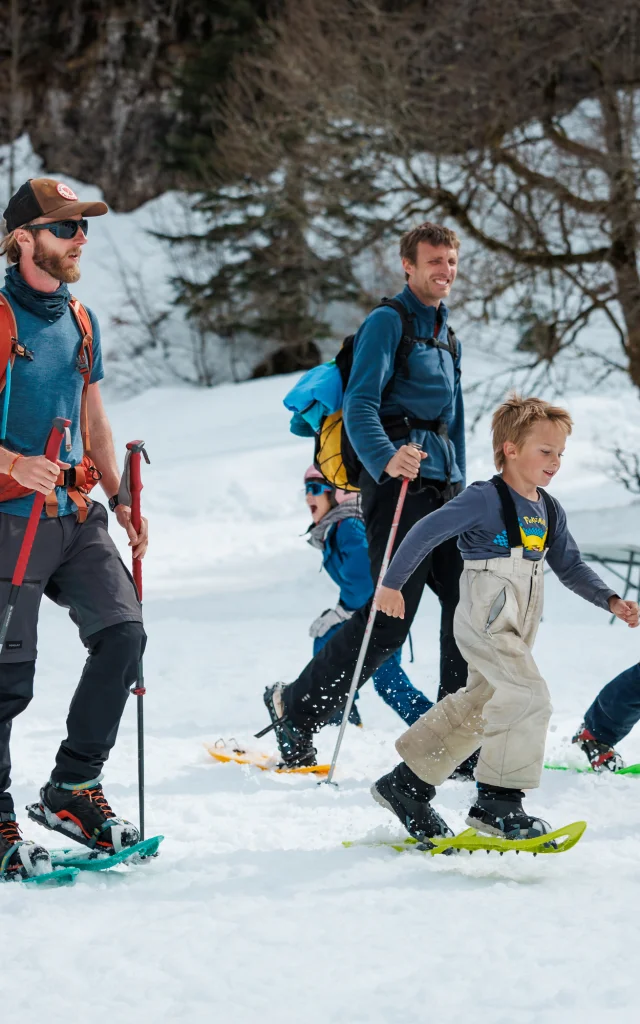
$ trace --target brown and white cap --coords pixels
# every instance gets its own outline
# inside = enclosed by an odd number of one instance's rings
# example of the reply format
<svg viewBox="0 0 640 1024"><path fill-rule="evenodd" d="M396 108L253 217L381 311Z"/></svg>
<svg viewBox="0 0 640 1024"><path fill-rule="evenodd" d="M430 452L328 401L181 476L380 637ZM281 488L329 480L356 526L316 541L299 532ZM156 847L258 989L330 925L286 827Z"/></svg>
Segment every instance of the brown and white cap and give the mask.
<svg viewBox="0 0 640 1024"><path fill-rule="evenodd" d="M108 206L102 201L80 201L74 191L64 183L50 178L35 178L24 183L11 198L4 212L7 232L11 232L17 228L26 225L40 217L63 219L80 214L86 217L101 216L108 212Z"/></svg>

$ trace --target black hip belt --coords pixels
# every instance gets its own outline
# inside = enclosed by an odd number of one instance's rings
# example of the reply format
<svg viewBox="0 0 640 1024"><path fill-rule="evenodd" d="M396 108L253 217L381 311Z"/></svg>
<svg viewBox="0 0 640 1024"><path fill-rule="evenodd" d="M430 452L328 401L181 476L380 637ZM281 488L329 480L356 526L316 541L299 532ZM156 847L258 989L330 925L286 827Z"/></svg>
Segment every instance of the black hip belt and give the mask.
<svg viewBox="0 0 640 1024"><path fill-rule="evenodd" d="M408 437L411 431L415 430L432 432L448 440L448 431L446 423L440 420L425 420L406 416L396 415L381 417L381 422L385 432L391 441L397 441Z"/></svg>

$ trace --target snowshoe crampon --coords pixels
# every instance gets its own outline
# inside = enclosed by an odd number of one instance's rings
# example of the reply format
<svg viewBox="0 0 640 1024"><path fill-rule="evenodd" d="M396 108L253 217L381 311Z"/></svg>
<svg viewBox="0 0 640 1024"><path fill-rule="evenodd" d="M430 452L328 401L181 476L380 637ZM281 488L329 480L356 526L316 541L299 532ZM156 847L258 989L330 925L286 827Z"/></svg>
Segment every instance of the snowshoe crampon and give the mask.
<svg viewBox="0 0 640 1024"><path fill-rule="evenodd" d="M109 854L96 849L84 852L71 849L55 849L50 851L52 864L57 867L86 871L101 871L108 870L122 863L139 864L149 861L158 856L158 849L165 836L159 835L141 841L116 853Z"/></svg>
<svg viewBox="0 0 640 1024"><path fill-rule="evenodd" d="M640 775L640 763L633 764L611 771L606 770L604 771L595 769L591 766L579 766L548 763L544 765L546 770L563 771L574 773L589 773L601 775Z"/></svg>
<svg viewBox="0 0 640 1024"><path fill-rule="evenodd" d="M78 874L78 870L71 867L65 868L55 869L49 872L24 878L19 879L20 883L31 887L47 887L52 888L73 885Z"/></svg>
<svg viewBox="0 0 640 1024"><path fill-rule="evenodd" d="M226 763L232 762L254 766L264 771L273 771L277 773L326 775L329 771L330 765L317 765L288 767L278 761L277 757L258 751L253 751L245 749L234 739L227 741L220 739L213 744L205 744L205 748L213 759L219 762Z"/></svg>
<svg viewBox="0 0 640 1024"><path fill-rule="evenodd" d="M434 855L464 850L471 853L481 850L503 854L507 852L541 854L553 854L565 852L576 845L586 830L587 822L579 821L534 838L518 840L510 840L494 836L484 835L472 827L453 837L432 837L422 842L409 837L404 840L381 840L369 842L346 841L342 844L347 847L361 846L376 847L388 847L400 852L417 851Z"/></svg>

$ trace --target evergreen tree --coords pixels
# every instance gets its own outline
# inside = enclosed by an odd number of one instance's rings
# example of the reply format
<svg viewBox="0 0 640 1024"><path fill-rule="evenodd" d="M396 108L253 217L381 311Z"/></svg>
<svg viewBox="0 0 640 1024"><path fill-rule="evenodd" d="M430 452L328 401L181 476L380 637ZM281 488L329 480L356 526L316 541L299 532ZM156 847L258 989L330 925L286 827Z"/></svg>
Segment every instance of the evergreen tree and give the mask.
<svg viewBox="0 0 640 1024"><path fill-rule="evenodd" d="M184 78L198 85L184 89L183 101L199 111L200 122L217 128L197 135L182 153L183 167L191 166L191 180L202 185L191 206L202 230L162 236L177 250L190 253L189 269L175 275L176 303L183 308L200 338L208 338L213 351L223 342L230 351L239 377L305 369L320 361L318 342L331 334L326 308L330 302L367 302L353 271L354 246L350 235L348 206L359 171L354 168L354 131L329 125L310 83L304 83L294 101L279 96L279 73L268 61L274 35L257 27L252 38L244 37L247 48L220 85L219 69L211 68L211 79L207 85L208 65L201 59ZM351 137L351 144L344 147L343 137Z"/></svg>
<svg viewBox="0 0 640 1024"><path fill-rule="evenodd" d="M210 227L202 233L172 239L173 245L190 247L203 273L175 276L176 300L198 324L198 329L233 346L243 337L256 339L249 350L257 364L246 368L256 377L315 366L321 357L317 342L330 335L331 329L326 317L326 306L333 301L362 301L362 290L353 273L351 255L344 251L343 240L328 230L323 216L316 214L311 190L312 174L301 160L302 152L291 149L282 166L258 179L247 176L240 182L208 190L194 202L194 208Z"/></svg>

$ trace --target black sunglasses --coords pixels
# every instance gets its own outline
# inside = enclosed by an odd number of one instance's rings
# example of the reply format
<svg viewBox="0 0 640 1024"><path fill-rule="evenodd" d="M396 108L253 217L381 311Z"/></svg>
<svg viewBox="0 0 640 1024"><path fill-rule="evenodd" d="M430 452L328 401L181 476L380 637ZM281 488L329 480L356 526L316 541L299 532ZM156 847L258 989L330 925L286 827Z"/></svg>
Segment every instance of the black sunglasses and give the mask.
<svg viewBox="0 0 640 1024"><path fill-rule="evenodd" d="M59 239L69 240L76 236L79 227L86 237L88 233L88 218L82 218L78 220L64 220L43 224L32 224L24 225L24 228L32 231L41 230L48 230Z"/></svg>

